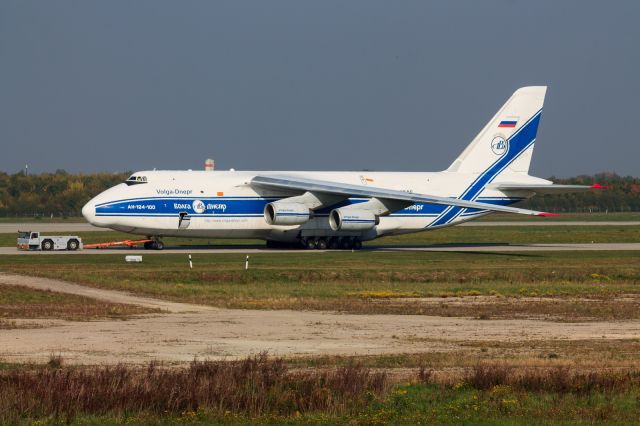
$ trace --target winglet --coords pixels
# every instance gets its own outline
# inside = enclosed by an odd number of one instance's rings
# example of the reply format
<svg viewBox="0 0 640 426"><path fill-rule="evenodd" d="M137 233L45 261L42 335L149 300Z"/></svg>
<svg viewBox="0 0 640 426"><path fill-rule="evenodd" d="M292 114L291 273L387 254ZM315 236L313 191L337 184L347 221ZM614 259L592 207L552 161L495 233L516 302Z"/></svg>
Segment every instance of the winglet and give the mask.
<svg viewBox="0 0 640 426"><path fill-rule="evenodd" d="M591 189L609 189L609 186L605 185L601 185L596 183L591 186Z"/></svg>
<svg viewBox="0 0 640 426"><path fill-rule="evenodd" d="M556 217L561 215L556 213L541 212L536 215L536 216L545 217Z"/></svg>

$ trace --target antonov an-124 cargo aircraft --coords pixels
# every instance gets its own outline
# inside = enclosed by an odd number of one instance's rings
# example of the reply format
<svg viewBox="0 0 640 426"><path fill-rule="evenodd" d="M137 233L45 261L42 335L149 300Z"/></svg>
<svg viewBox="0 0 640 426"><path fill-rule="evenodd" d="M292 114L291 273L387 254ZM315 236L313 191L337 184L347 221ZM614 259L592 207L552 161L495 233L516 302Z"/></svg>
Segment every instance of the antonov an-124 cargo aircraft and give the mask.
<svg viewBox="0 0 640 426"><path fill-rule="evenodd" d="M319 172L284 171L254 172L242 171L143 171L134 173L126 181L99 194L83 207L82 214L93 225L149 237L144 248L163 249L163 236L264 239L270 247L289 246L324 249L360 249L362 242L384 236L431 230L459 224L493 212L502 212L546 217L553 214L512 207L511 205L534 195L583 191L594 187L575 185L556 185L549 181L528 174L547 87L521 87L514 93L452 164L446 170L439 172Z"/></svg>

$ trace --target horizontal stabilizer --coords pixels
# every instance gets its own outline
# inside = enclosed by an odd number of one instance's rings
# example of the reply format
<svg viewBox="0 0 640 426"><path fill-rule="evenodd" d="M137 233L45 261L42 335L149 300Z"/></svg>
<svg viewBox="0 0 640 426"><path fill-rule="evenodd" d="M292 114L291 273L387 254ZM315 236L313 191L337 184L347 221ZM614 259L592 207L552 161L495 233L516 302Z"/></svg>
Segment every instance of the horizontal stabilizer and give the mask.
<svg viewBox="0 0 640 426"><path fill-rule="evenodd" d="M606 187L598 184L590 185L571 185L549 184L524 184L498 183L500 184L490 185L491 189L496 189L505 192L521 191L530 192L534 192L537 194L556 194L575 193L588 191L594 189L606 189Z"/></svg>

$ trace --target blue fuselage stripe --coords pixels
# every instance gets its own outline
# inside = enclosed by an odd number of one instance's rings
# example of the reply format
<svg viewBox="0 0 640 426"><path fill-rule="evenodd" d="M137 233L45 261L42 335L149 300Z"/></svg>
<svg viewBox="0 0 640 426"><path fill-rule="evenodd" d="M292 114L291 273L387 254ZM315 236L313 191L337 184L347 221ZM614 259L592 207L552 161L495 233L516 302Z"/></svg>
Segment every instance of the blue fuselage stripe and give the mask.
<svg viewBox="0 0 640 426"><path fill-rule="evenodd" d="M114 201L96 208L96 216L105 217L111 216L146 217L177 217L182 212L187 212L191 218L198 217L262 217L265 205L273 200L272 198L256 199L224 199L218 198L214 199L206 198L201 199L206 207L205 211L201 213L194 212L192 206L194 199L184 199L177 201L171 198L148 198L142 201L138 200L126 200ZM389 215L393 217L435 217L442 214L448 206L423 203L418 203ZM333 208L362 203L363 199L349 199L332 206L314 211L314 217L326 217ZM509 205L522 200L522 198L494 197L482 198L482 202L495 205ZM289 216L305 216L305 213L278 213L278 215ZM466 209L470 212L480 210L472 209Z"/></svg>

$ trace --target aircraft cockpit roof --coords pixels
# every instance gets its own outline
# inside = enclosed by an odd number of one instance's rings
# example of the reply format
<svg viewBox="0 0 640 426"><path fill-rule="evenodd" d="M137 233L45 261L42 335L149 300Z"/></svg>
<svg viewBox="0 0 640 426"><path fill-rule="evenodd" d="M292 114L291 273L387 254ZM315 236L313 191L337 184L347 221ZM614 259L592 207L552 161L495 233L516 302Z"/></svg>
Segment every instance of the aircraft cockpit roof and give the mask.
<svg viewBox="0 0 640 426"><path fill-rule="evenodd" d="M137 174L133 174L124 182L128 185L145 184L149 181L148 180L147 177L142 175Z"/></svg>

